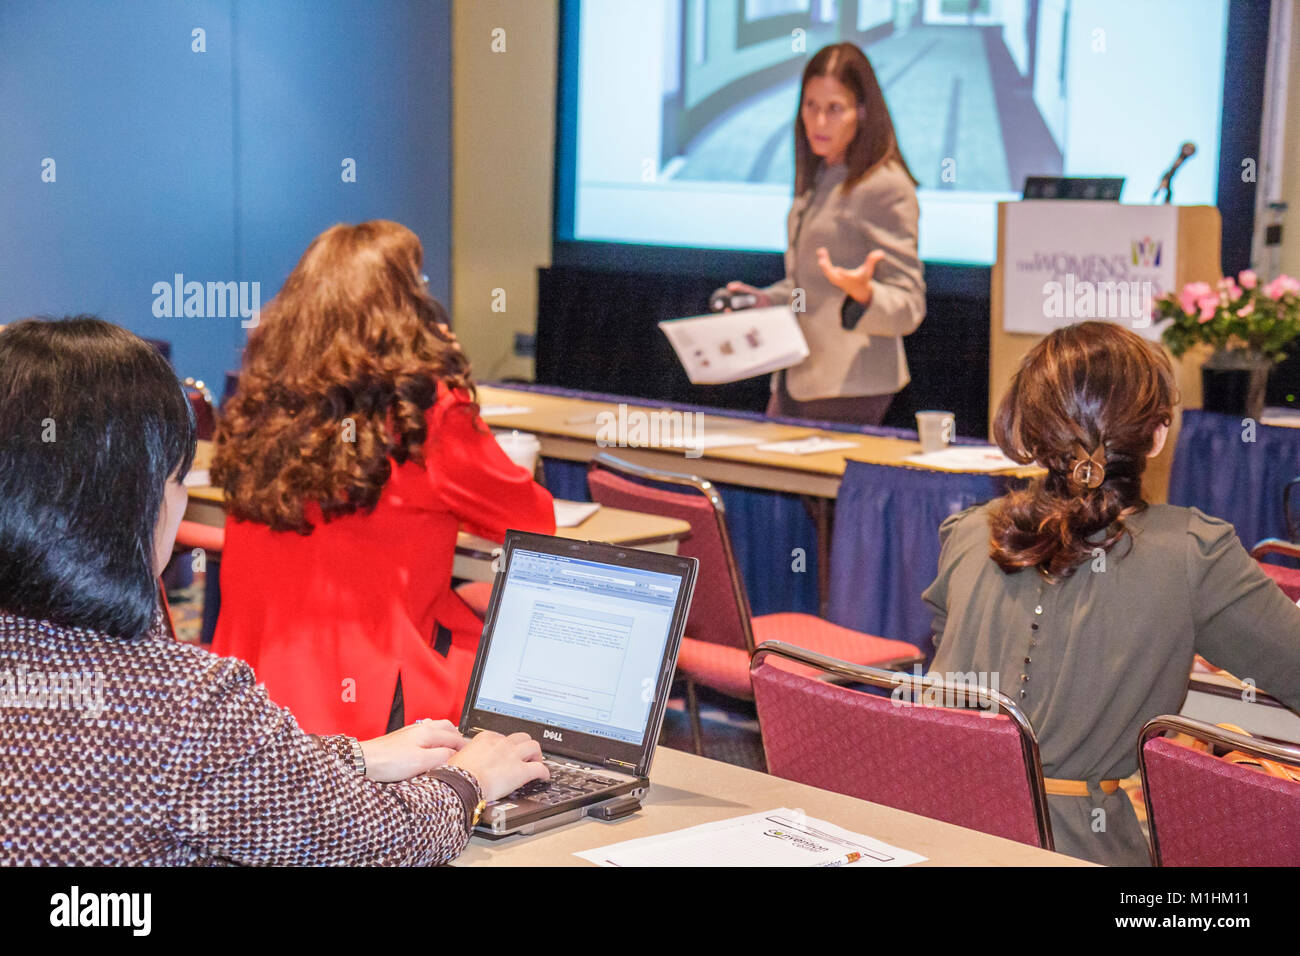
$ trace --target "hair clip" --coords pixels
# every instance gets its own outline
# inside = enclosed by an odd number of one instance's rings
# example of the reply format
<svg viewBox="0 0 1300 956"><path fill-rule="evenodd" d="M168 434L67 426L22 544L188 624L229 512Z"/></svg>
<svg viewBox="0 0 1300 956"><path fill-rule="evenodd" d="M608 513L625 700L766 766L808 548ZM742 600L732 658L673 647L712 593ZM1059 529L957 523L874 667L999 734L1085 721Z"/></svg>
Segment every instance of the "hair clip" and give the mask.
<svg viewBox="0 0 1300 956"><path fill-rule="evenodd" d="M1074 484L1082 488L1093 489L1098 487L1104 482L1106 473L1105 466L1105 453L1104 442L1099 444L1090 455L1081 443L1075 442L1076 457L1071 466L1071 477Z"/></svg>

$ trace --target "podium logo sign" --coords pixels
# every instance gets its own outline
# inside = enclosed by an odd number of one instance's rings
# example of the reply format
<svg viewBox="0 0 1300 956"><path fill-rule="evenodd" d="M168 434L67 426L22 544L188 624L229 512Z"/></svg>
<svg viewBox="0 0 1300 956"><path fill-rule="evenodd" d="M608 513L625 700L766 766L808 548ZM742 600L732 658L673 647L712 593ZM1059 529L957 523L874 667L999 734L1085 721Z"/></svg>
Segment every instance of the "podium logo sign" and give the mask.
<svg viewBox="0 0 1300 956"><path fill-rule="evenodd" d="M1175 286L1177 208L1170 206L1126 206L1111 202L1035 200L1005 206L1003 260L1004 327L1005 331L1044 335L1060 327L1093 318L1120 323L1155 341L1160 333L1150 320L1152 300Z"/></svg>

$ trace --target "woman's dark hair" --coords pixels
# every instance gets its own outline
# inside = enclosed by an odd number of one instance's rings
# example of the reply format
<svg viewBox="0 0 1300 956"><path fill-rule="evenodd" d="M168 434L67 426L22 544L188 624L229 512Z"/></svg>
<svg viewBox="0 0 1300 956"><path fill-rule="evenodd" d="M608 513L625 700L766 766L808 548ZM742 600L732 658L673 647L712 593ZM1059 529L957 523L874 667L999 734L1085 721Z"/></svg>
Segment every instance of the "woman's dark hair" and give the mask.
<svg viewBox="0 0 1300 956"><path fill-rule="evenodd" d="M796 196L813 188L816 175L825 161L812 152L802 115L807 83L817 76L834 78L854 95L857 106L861 108L854 138L848 146L845 159L847 174L843 188L847 190L890 160L897 160L914 184L916 180L901 154L890 112L873 68L863 51L854 43L844 42L824 47L813 56L804 69L796 114L795 132Z"/></svg>
<svg viewBox="0 0 1300 956"><path fill-rule="evenodd" d="M306 535L313 529L305 510L308 503L318 505L325 521L375 506L396 462L420 461L427 436L425 413L435 400L438 382L473 393L468 360L454 344L445 310L428 292L421 279L422 249L415 233L393 221L373 221L356 225L336 224L313 240L250 336L235 396L227 403L218 426L212 481L225 490L227 511L235 517Z"/></svg>
<svg viewBox="0 0 1300 956"><path fill-rule="evenodd" d="M1133 332L1114 323L1091 321L1059 329L1044 338L1025 356L997 412L994 425L995 441L1010 458L1022 463L1039 462L1048 474L998 501L990 515L991 557L1006 573L1036 567L1055 577L1067 576L1099 546L1108 552L1125 534L1124 518L1146 508L1140 485L1158 426L1169 424L1178 397L1170 360L1163 352Z"/></svg>
<svg viewBox="0 0 1300 956"><path fill-rule="evenodd" d="M0 334L0 608L18 615L135 639L149 630L159 602L154 565L154 534L168 477L189 471L196 440L193 412L171 367L155 349L128 331L94 317L80 316L59 321L29 319L7 326Z"/></svg>

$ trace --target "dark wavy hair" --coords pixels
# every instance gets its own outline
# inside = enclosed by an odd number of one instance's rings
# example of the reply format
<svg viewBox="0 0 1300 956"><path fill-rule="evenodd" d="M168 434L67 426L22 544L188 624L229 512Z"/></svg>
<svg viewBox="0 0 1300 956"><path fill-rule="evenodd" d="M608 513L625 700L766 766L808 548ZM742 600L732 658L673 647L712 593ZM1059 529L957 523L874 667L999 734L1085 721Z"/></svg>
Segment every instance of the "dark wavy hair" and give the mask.
<svg viewBox="0 0 1300 956"><path fill-rule="evenodd" d="M898 144L894 124L875 72L864 52L854 43L844 42L823 47L811 58L803 71L795 124L795 194L800 195L813 188L816 175L825 161L812 151L802 115L803 102L809 80L816 77L830 77L839 82L853 94L860 111L855 137L848 146L845 159L847 174L843 187L846 191L888 161L896 160L916 186L917 182L904 159Z"/></svg>
<svg viewBox="0 0 1300 956"><path fill-rule="evenodd" d="M278 531L312 532L304 507L315 502L325 521L375 507L391 474L392 462L420 461L427 436L425 412L435 402L438 382L474 393L468 360L454 344L446 311L426 290L421 275L423 252L415 233L395 222L373 221L356 225L336 224L313 240L250 336L235 394L224 409L217 429L212 481L225 491L228 512L237 518L265 524Z"/></svg>
<svg viewBox="0 0 1300 956"><path fill-rule="evenodd" d="M154 348L130 332L95 317L79 316L59 321L28 318L0 331L0 608L14 614L133 639L148 632L159 603L154 564L154 535L168 478L188 473L196 444L193 412L171 367Z"/></svg>
<svg viewBox="0 0 1300 956"><path fill-rule="evenodd" d="M1091 321L1059 329L1044 338L1025 356L997 412L994 425L995 441L1010 458L1022 463L1037 462L1047 470L1046 476L996 502L990 514L991 557L1006 573L1036 567L1055 577L1067 576L1099 547L1109 551L1126 533L1125 518L1148 507L1142 496L1142 478L1158 426L1169 424L1178 397L1169 356L1133 332L1114 323ZM1092 465L1079 465L1100 449Z"/></svg>

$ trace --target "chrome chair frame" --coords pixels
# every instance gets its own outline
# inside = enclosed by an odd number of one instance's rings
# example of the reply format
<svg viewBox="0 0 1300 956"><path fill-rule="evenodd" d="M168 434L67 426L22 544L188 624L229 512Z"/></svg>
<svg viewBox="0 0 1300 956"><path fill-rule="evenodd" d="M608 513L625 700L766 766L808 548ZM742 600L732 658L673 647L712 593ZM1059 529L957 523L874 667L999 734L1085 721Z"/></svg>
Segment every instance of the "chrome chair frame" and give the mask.
<svg viewBox="0 0 1300 956"><path fill-rule="evenodd" d="M1218 726L1178 715L1161 715L1149 720L1140 731L1137 747L1137 754L1148 827L1148 847L1153 866L1161 866L1157 829L1151 801L1144 745L1149 739L1169 731L1185 734L1214 745L1237 750L1250 755L1300 765L1300 748L1260 738L1243 735Z"/></svg>
<svg viewBox="0 0 1300 956"><path fill-rule="evenodd" d="M1036 735L1026 715L1010 698L992 689L931 679L913 674L854 664L778 641L766 641L758 647L751 658L751 673L770 654L813 667L842 679L885 689L904 687L912 694L938 691L944 694L944 700L970 699L973 695L978 703L996 705L1000 712L1006 714L1018 730L1041 848L1054 851L1054 845L1040 750Z"/></svg>
<svg viewBox="0 0 1300 956"><path fill-rule="evenodd" d="M755 649L752 622L752 611L726 524L724 504L713 483L697 476L664 471L632 463L602 451L589 461L589 473L600 468L619 476L691 488L710 502L723 545L733 594L739 608L746 653L752 657ZM702 756L702 734L696 685L687 677L686 689L694 752Z"/></svg>

